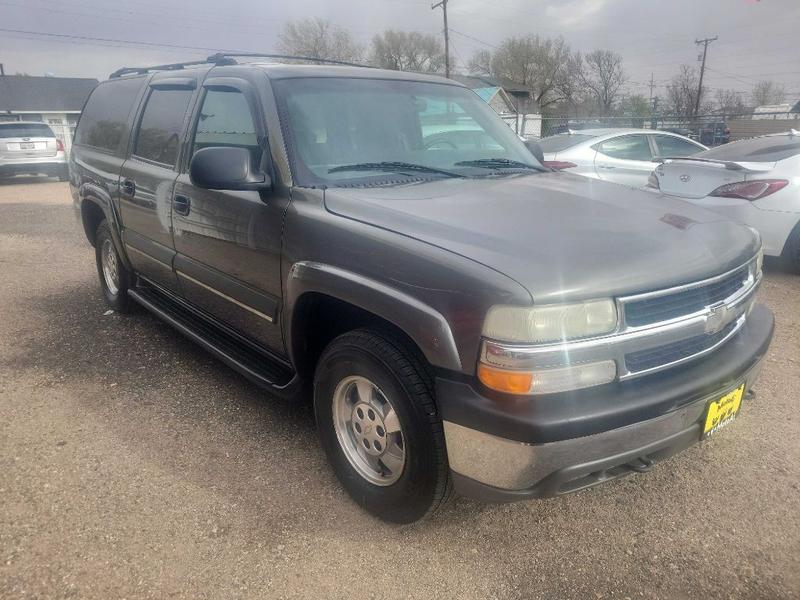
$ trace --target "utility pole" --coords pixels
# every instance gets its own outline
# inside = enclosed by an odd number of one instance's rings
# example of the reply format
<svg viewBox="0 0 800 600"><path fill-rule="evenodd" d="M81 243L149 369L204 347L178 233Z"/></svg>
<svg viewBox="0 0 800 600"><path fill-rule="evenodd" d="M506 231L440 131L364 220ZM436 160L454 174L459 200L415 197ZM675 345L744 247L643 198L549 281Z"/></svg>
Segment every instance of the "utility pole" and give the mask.
<svg viewBox="0 0 800 600"><path fill-rule="evenodd" d="M651 71L651 78L648 88L649 86L650 92L650 103L652 106L654 89L655 87L654 75Z"/></svg>
<svg viewBox="0 0 800 600"><path fill-rule="evenodd" d="M450 75L449 54L449 36L447 16L447 6L448 0L440 0L439 2L432 5L431 8L433 10L441 6L443 11L444 29L445 53L445 75L448 79Z"/></svg>
<svg viewBox="0 0 800 600"><path fill-rule="evenodd" d="M702 63L700 73L698 90L696 98L694 113L695 118L698 116L700 100L701 99L702 87L706 62L707 51L708 45L712 42L718 40L718 35L713 38L706 38L702 40L695 40L695 44L698 45L702 44L703 46Z"/></svg>

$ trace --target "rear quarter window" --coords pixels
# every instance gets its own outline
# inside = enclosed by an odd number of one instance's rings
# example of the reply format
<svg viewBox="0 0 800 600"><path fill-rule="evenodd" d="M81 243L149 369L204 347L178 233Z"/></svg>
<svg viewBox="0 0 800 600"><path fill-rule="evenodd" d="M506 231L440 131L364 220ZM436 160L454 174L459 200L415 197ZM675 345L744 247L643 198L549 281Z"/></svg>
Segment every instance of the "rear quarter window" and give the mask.
<svg viewBox="0 0 800 600"><path fill-rule="evenodd" d="M545 138L538 141L541 148L544 153L553 153L562 151L575 146L585 141L592 140L595 136L584 134L560 134Z"/></svg>
<svg viewBox="0 0 800 600"><path fill-rule="evenodd" d="M55 136L51 128L47 125L43 123L0 123L0 138L27 138L42 137L53 138Z"/></svg>
<svg viewBox="0 0 800 600"><path fill-rule="evenodd" d="M697 157L728 161L759 162L774 162L787 159L800 154L800 137L796 136L782 135L780 136L769 136L734 142L727 144L699 153Z"/></svg>
<svg viewBox="0 0 800 600"><path fill-rule="evenodd" d="M90 96L84 109L78 124L75 139L75 144L90 146L112 152L118 151L126 129L131 111L145 80L144 76L107 81L97 86Z"/></svg>

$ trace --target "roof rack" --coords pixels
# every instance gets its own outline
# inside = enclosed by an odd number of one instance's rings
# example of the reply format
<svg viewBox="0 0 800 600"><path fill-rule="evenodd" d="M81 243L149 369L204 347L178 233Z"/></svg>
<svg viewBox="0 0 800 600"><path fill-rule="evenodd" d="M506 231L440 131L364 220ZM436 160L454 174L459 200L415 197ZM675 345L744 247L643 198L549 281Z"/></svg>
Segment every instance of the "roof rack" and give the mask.
<svg viewBox="0 0 800 600"><path fill-rule="evenodd" d="M220 64L220 61L229 60L233 60L233 57L254 58L268 58L284 60L296 60L326 64L357 67L374 68L369 65L355 63L351 62L305 56L289 55L266 53L231 52L227 53L218 53L208 57L207 62Z"/></svg>
<svg viewBox="0 0 800 600"><path fill-rule="evenodd" d="M162 71L179 70L191 66L210 64L220 66L238 64L234 57L253 58L268 58L284 60L295 60L335 65L372 68L368 65L335 60L311 57L279 54L257 53L236 52L234 53L219 53L209 56L204 60L190 61L144 67L123 67L112 73L108 78L117 78L131 74L143 74L153 71Z"/></svg>

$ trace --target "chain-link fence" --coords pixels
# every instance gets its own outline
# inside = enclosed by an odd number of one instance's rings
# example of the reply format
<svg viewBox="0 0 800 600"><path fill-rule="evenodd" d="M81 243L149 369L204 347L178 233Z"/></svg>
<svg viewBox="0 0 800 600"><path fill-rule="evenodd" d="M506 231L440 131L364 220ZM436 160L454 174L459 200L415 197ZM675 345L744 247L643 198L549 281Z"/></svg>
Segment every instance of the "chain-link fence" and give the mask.
<svg viewBox="0 0 800 600"><path fill-rule="evenodd" d="M676 133L698 141L708 146L714 146L736 140L794 129L800 129L800 113L783 113L710 114L693 117L661 115L650 117L621 117L617 116L578 118L559 116L520 115L522 124L519 134L528 137L546 137L557 134L597 128L621 128L654 129Z"/></svg>

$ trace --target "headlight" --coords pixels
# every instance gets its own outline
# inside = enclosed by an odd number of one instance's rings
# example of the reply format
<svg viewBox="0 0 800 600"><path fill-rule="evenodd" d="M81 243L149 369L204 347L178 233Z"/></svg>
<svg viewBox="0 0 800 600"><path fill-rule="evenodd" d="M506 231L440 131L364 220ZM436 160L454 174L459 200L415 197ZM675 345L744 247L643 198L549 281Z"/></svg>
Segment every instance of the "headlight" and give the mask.
<svg viewBox="0 0 800 600"><path fill-rule="evenodd" d="M617 315L615 303L610 299L604 299L578 303L545 305L530 307L506 306L495 306L491 308L484 323L483 334L486 338L500 341L530 343L543 343L586 338L611 332L617 327Z"/></svg>

